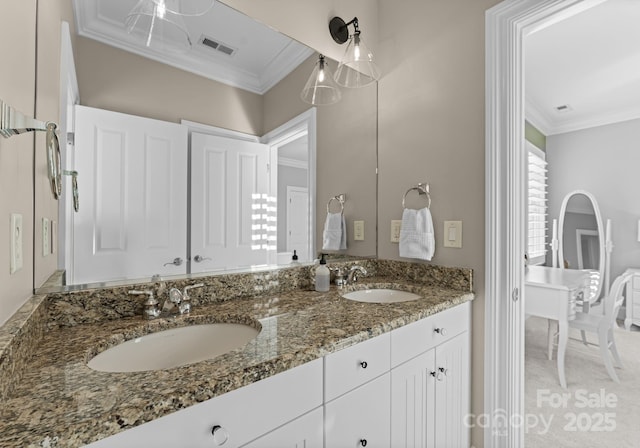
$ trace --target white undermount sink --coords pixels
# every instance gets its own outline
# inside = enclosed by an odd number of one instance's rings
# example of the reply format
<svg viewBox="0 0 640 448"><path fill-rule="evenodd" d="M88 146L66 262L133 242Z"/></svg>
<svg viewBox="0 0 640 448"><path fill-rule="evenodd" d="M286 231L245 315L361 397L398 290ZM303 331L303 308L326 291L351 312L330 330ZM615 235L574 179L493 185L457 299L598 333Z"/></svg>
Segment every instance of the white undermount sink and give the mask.
<svg viewBox="0 0 640 448"><path fill-rule="evenodd" d="M106 372L130 372L169 369L217 357L237 348L242 347L258 335L259 330L249 325L230 323L215 323L209 324L194 325L161 331L126 341L98 354L88 362L88 367L94 370Z"/></svg>
<svg viewBox="0 0 640 448"><path fill-rule="evenodd" d="M347 299L361 302L378 303L393 303L411 301L419 299L419 295L409 292L400 290L388 289L366 289L349 292L341 296Z"/></svg>

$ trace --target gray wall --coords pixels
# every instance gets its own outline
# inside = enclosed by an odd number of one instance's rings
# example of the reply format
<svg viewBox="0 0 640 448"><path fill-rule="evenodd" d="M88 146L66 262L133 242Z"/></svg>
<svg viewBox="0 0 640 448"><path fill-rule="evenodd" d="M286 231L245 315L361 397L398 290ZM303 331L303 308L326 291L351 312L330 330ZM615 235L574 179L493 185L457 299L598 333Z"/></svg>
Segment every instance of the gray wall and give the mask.
<svg viewBox="0 0 640 448"><path fill-rule="evenodd" d="M640 244L637 240L638 222L640 218L640 186L639 182L640 154L638 147L640 140L640 120L629 121L562 134L547 137L547 154L549 182L549 213L550 220L558 217L561 204L565 195L576 188L586 190L594 195L598 203L604 222L608 217L612 222L612 238L614 246L611 263L611 279L620 274L627 268L640 266Z"/></svg>

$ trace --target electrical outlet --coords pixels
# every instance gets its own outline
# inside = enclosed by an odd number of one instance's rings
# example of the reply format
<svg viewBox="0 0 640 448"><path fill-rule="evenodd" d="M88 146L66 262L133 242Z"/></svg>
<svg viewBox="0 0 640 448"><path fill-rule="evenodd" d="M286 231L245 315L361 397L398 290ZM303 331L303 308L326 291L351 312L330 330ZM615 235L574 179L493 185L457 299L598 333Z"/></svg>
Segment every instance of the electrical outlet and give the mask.
<svg viewBox="0 0 640 448"><path fill-rule="evenodd" d="M444 247L462 248L462 221L444 221Z"/></svg>
<svg viewBox="0 0 640 448"><path fill-rule="evenodd" d="M10 274L15 273L23 267L23 220L21 214L11 214L10 257Z"/></svg>
<svg viewBox="0 0 640 448"><path fill-rule="evenodd" d="M50 247L50 234L49 219L45 218L42 218L42 256L44 257L48 256L51 252Z"/></svg>
<svg viewBox="0 0 640 448"><path fill-rule="evenodd" d="M390 241L393 243L399 243L400 239L400 234L402 221L400 220L392 220L391 223L391 237Z"/></svg>
<svg viewBox="0 0 640 448"><path fill-rule="evenodd" d="M364 236L364 221L360 220L361 221L355 221L353 222L354 228L354 240L357 241L362 241L365 239Z"/></svg>

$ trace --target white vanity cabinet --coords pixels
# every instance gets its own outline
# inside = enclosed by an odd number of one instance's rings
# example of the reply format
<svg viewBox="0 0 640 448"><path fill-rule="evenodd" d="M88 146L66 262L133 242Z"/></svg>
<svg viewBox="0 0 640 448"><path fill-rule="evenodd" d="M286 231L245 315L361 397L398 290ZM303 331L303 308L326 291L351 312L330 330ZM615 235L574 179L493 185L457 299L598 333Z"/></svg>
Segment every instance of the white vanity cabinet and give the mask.
<svg viewBox="0 0 640 448"><path fill-rule="evenodd" d="M390 447L390 334L386 333L356 345L329 355L325 356L325 447Z"/></svg>
<svg viewBox="0 0 640 448"><path fill-rule="evenodd" d="M450 309L392 332L391 409L391 446L452 448L469 447L469 428L463 423L469 411L470 394L469 353L470 304L467 303ZM427 340L427 344L421 345L414 342Z"/></svg>
<svg viewBox="0 0 640 448"><path fill-rule="evenodd" d="M465 448L469 447L469 430L463 423L469 409L469 353L470 303L464 303L421 320L328 355L316 360L91 444L91 448L128 448L134 446L205 448L218 446L236 448L271 448L408 447Z"/></svg>
<svg viewBox="0 0 640 448"><path fill-rule="evenodd" d="M91 444L89 448L128 448L135 447L174 448L178 447L193 448L208 448L220 446L227 448L238 448L280 427L280 432L273 437L282 442L290 435L291 446L295 447L295 442L301 438L300 429L296 424L285 428L284 425L315 409L322 409L322 383L323 371L322 358L311 362L203 402Z"/></svg>

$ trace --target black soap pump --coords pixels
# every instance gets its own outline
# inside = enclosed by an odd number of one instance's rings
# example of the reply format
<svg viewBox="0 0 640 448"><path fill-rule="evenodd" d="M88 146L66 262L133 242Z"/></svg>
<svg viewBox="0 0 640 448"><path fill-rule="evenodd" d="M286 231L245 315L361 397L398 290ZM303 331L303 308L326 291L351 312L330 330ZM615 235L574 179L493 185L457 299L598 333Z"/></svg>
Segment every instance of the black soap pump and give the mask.
<svg viewBox="0 0 640 448"><path fill-rule="evenodd" d="M298 259L298 257L295 249L293 252L291 263L292 265L296 265L299 264Z"/></svg>

